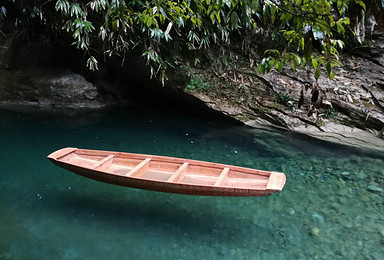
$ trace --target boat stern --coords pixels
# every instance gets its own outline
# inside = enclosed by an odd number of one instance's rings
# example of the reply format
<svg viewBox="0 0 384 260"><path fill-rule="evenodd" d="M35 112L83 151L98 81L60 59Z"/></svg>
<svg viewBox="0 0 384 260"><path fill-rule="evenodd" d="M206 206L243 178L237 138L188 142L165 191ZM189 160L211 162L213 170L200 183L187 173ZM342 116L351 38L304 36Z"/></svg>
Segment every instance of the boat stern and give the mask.
<svg viewBox="0 0 384 260"><path fill-rule="evenodd" d="M268 191L277 192L282 190L285 184L286 180L286 176L284 173L276 172L271 172L266 188Z"/></svg>

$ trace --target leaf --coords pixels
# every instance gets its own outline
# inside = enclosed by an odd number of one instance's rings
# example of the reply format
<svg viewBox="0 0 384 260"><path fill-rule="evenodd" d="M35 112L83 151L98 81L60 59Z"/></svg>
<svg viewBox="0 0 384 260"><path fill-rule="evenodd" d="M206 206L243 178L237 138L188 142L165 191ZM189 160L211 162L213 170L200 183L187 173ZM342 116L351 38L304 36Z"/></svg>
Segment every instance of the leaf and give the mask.
<svg viewBox="0 0 384 260"><path fill-rule="evenodd" d="M73 34L73 38L78 39L76 40L80 40L81 36L80 31L80 29L79 29L75 30L75 32Z"/></svg>
<svg viewBox="0 0 384 260"><path fill-rule="evenodd" d="M4 6L1 6L1 9L2 15L6 17L7 16L7 12Z"/></svg>
<svg viewBox="0 0 384 260"><path fill-rule="evenodd" d="M316 80L320 77L320 68L317 68L315 71L315 72L314 76Z"/></svg>
<svg viewBox="0 0 384 260"><path fill-rule="evenodd" d="M156 6L155 6L152 11L152 14L155 15L157 13L158 9Z"/></svg>
<svg viewBox="0 0 384 260"><path fill-rule="evenodd" d="M216 18L219 24L221 24L221 21L220 14L216 12Z"/></svg>
<svg viewBox="0 0 384 260"><path fill-rule="evenodd" d="M176 21L178 27L184 27L185 25L184 19L181 17L179 17Z"/></svg>
<svg viewBox="0 0 384 260"><path fill-rule="evenodd" d="M344 34L345 33L345 29L344 28L340 23L336 23L338 33Z"/></svg>
<svg viewBox="0 0 384 260"><path fill-rule="evenodd" d="M172 38L170 34L164 34L164 39L165 37L166 42L168 42L172 40Z"/></svg>
<svg viewBox="0 0 384 260"><path fill-rule="evenodd" d="M225 5L230 8L231 8L231 4L232 5L230 0L224 0Z"/></svg>
<svg viewBox="0 0 384 260"><path fill-rule="evenodd" d="M309 39L305 41L304 50L304 58L306 62L310 62L309 61L311 57L313 48L312 41L313 40Z"/></svg>
<svg viewBox="0 0 384 260"><path fill-rule="evenodd" d="M293 60L294 66L295 68L301 64L301 60L299 56L295 54L293 54Z"/></svg>
<svg viewBox="0 0 384 260"><path fill-rule="evenodd" d="M117 30L119 26L119 20L115 19L117 20L113 20L112 23L112 28L113 30Z"/></svg>
<svg viewBox="0 0 384 260"><path fill-rule="evenodd" d="M327 75L330 76L332 71L332 66L330 62L328 62L327 61L326 66Z"/></svg>
<svg viewBox="0 0 384 260"><path fill-rule="evenodd" d="M276 16L277 7L276 7L273 5L270 6L271 10L271 17L272 23L274 23ZM264 17L268 17L268 15L266 14L264 14Z"/></svg>
<svg viewBox="0 0 384 260"><path fill-rule="evenodd" d="M283 69L283 63L281 61L277 61L276 64L276 68L280 73Z"/></svg>
<svg viewBox="0 0 384 260"><path fill-rule="evenodd" d="M317 40L323 40L324 38L323 31L322 31L317 27L313 27L312 30L314 39Z"/></svg>
<svg viewBox="0 0 384 260"><path fill-rule="evenodd" d="M165 35L168 35L173 25L172 22L169 22L169 23L165 32Z"/></svg>
<svg viewBox="0 0 384 260"><path fill-rule="evenodd" d="M336 42L339 48L342 49L344 48L344 42L340 40L336 40Z"/></svg>
<svg viewBox="0 0 384 260"><path fill-rule="evenodd" d="M265 55L267 54L271 56L280 56L280 51L279 51L275 49L269 49L265 51L264 54Z"/></svg>
<svg viewBox="0 0 384 260"><path fill-rule="evenodd" d="M312 61L313 68L316 70L318 67L318 61L317 63L316 59L313 58Z"/></svg>
<svg viewBox="0 0 384 260"><path fill-rule="evenodd" d="M271 64L274 61L273 58L271 63L271 58L267 57L269 58L263 58L261 62L258 66L257 69L258 73L265 73L270 71L272 67Z"/></svg>
<svg viewBox="0 0 384 260"><path fill-rule="evenodd" d="M231 14L231 28L233 29L237 29L238 25L238 20L239 18L236 12L234 10Z"/></svg>
<svg viewBox="0 0 384 260"><path fill-rule="evenodd" d="M83 11L78 4L71 4L70 9L70 15L73 17L77 17L82 16L84 15Z"/></svg>
<svg viewBox="0 0 384 260"><path fill-rule="evenodd" d="M365 11L366 11L366 7L365 3L361 0L355 0L355 3L359 4L364 10Z"/></svg>
<svg viewBox="0 0 384 260"><path fill-rule="evenodd" d="M55 8L58 12L59 10L63 13L68 13L70 8L70 5L68 1L66 0L58 0L56 3Z"/></svg>
<svg viewBox="0 0 384 260"><path fill-rule="evenodd" d="M98 70L98 62L95 57L91 56L90 56L87 61L87 67L91 70L93 71Z"/></svg>
<svg viewBox="0 0 384 260"><path fill-rule="evenodd" d="M146 22L147 27L151 27L151 26L153 22L153 17L148 17L148 18Z"/></svg>

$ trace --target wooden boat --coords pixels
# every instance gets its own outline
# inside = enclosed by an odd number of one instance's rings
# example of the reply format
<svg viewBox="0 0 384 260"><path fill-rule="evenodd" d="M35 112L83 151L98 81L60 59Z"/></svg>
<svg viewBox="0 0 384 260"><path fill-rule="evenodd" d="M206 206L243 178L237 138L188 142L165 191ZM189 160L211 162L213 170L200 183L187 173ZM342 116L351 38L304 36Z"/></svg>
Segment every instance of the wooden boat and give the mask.
<svg viewBox="0 0 384 260"><path fill-rule="evenodd" d="M149 190L174 193L196 195L231 196L262 196L271 194L282 190L286 180L286 176L282 173L265 171L201 161L161 156L103 151L72 148L64 148L50 154L48 158L56 165L77 174L103 182L124 186Z"/></svg>

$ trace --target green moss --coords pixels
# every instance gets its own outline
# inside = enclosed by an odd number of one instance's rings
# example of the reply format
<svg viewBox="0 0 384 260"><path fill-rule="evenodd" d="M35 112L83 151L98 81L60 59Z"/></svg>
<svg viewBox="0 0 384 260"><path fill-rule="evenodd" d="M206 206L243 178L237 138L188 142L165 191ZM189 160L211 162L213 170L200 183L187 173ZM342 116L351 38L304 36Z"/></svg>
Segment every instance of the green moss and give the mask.
<svg viewBox="0 0 384 260"><path fill-rule="evenodd" d="M274 102L272 102L267 105L271 108L275 108L279 106Z"/></svg>
<svg viewBox="0 0 384 260"><path fill-rule="evenodd" d="M237 115L239 116L234 116L234 118L242 122L250 121L251 119L251 118L244 115Z"/></svg>
<svg viewBox="0 0 384 260"><path fill-rule="evenodd" d="M367 109L375 108L375 105L368 101L362 100L362 102L366 108Z"/></svg>
<svg viewBox="0 0 384 260"><path fill-rule="evenodd" d="M316 123L317 126L320 127L325 125L324 121L321 119L319 119Z"/></svg>

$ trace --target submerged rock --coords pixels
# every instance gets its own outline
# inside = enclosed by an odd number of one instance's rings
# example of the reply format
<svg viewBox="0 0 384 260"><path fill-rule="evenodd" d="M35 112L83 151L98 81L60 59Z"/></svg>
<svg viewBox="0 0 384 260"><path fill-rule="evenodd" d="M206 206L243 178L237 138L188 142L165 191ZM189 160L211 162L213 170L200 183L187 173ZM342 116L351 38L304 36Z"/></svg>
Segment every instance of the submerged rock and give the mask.
<svg viewBox="0 0 384 260"><path fill-rule="evenodd" d="M366 176L367 175L361 172L358 173L356 173L356 177L359 179L364 179Z"/></svg>
<svg viewBox="0 0 384 260"><path fill-rule="evenodd" d="M325 220L324 219L323 215L316 213L315 212L312 216L313 218L318 219L321 221Z"/></svg>
<svg viewBox="0 0 384 260"><path fill-rule="evenodd" d="M289 213L292 217L295 213L295 210L293 208L289 208Z"/></svg>
<svg viewBox="0 0 384 260"><path fill-rule="evenodd" d="M378 192L382 193L383 191L384 193L384 189L380 187L374 185L370 185L367 187L369 191Z"/></svg>
<svg viewBox="0 0 384 260"><path fill-rule="evenodd" d="M312 227L311 226L310 231L311 236L318 238L319 237L320 229L317 227Z"/></svg>
<svg viewBox="0 0 384 260"><path fill-rule="evenodd" d="M377 229L379 233L380 233L383 238L384 238L384 226L379 224L378 226L377 224Z"/></svg>

